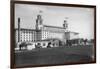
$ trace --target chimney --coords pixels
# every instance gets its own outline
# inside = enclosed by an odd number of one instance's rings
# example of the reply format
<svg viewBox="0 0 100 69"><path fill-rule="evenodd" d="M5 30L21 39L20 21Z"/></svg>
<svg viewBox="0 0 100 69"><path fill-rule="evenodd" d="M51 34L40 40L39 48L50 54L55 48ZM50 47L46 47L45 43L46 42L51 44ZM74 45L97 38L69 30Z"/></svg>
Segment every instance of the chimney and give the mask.
<svg viewBox="0 0 100 69"><path fill-rule="evenodd" d="M18 42L20 42L20 18L18 18Z"/></svg>

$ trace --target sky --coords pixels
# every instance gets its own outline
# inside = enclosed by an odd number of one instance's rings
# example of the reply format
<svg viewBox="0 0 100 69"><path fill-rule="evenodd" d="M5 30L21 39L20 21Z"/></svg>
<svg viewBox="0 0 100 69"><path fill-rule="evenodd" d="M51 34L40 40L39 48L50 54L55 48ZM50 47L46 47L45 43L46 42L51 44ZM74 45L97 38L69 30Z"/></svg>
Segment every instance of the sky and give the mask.
<svg viewBox="0 0 100 69"><path fill-rule="evenodd" d="M70 31L79 33L79 38L85 38L89 39L94 38L94 9L92 8L83 8L79 7L81 8L77 7L63 7L43 5L37 5L21 4L15 4L15 28L19 27L18 26L18 17L20 17L21 21L21 28L35 29L36 19L37 15L40 14L42 15L43 23L43 24L53 26L63 27L63 24L66 17L67 19L68 26L68 30L70 30ZM40 9L42 12L43 13L39 13Z"/></svg>

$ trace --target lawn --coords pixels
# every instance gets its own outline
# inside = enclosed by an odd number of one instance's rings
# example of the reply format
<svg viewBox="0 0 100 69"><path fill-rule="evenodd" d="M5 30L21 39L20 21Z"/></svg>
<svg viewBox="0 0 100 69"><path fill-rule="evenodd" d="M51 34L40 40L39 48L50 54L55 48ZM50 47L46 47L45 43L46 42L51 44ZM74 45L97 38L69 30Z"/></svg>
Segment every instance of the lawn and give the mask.
<svg viewBox="0 0 100 69"><path fill-rule="evenodd" d="M49 48L35 49L28 51L29 50L25 51L16 52L15 54L15 58L16 62L15 60L16 66L16 67L20 66L29 65L42 65L57 64L63 64L70 63L85 62L89 62L93 59L91 57L93 54L93 46L73 46L71 47L59 47Z"/></svg>

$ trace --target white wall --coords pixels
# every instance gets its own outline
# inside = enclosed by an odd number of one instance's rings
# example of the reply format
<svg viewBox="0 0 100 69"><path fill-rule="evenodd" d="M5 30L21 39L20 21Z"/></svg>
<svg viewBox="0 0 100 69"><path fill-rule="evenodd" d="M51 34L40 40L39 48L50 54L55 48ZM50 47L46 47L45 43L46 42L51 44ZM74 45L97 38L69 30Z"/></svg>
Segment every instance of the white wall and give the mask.
<svg viewBox="0 0 100 69"><path fill-rule="evenodd" d="M71 33L70 34L70 39L75 39L79 38L79 36L78 38L79 34Z"/></svg>
<svg viewBox="0 0 100 69"><path fill-rule="evenodd" d="M0 69L11 69L9 68L10 66L10 4L9 0L0 0L1 1L0 4L0 40L1 38L0 43ZM97 29L97 33L98 31L97 36L98 34L97 43L97 63L95 64L90 64L76 65L69 65L59 66L45 67L33 68L36 69L99 69L100 67L100 45L99 47L100 43L100 30L99 32L100 26L99 28L100 24L100 12L99 14L100 10L100 0L35 0L38 1L49 2L64 3L79 4L83 4L96 5L97 7L97 24L98 22ZM29 69L33 69L31 68L26 68Z"/></svg>

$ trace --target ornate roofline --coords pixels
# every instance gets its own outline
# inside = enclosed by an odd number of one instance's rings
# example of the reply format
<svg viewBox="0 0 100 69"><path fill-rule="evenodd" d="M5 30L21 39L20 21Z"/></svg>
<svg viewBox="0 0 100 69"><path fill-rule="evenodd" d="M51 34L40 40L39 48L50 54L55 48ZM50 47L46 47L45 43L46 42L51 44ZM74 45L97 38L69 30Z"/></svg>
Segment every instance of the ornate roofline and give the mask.
<svg viewBox="0 0 100 69"><path fill-rule="evenodd" d="M73 33L78 34L80 33L69 31L65 33Z"/></svg>
<svg viewBox="0 0 100 69"><path fill-rule="evenodd" d="M57 28L61 29L65 29L66 28L54 26L46 25L42 25L45 27Z"/></svg>
<svg viewBox="0 0 100 69"><path fill-rule="evenodd" d="M32 31L36 31L36 29L30 29L22 28L19 30L23 30ZM15 28L15 30L18 30L18 28Z"/></svg>

